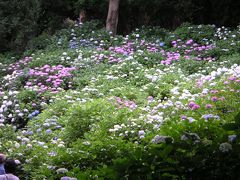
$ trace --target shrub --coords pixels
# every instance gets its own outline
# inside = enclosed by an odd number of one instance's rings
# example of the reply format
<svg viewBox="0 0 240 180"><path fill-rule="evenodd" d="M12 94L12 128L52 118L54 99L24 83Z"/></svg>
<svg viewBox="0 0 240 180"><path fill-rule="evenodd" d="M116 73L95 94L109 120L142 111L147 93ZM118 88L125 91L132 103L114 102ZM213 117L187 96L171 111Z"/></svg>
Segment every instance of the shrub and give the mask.
<svg viewBox="0 0 240 180"><path fill-rule="evenodd" d="M193 39L198 43L204 44L205 39L210 40L212 39L215 31L215 26L213 25L192 25L189 23L184 23L174 31L174 34L178 35L176 36L183 40Z"/></svg>
<svg viewBox="0 0 240 180"><path fill-rule="evenodd" d="M27 45L26 48L27 51L31 51L33 52L39 50L43 50L45 49L50 45L54 43L56 43L52 41L52 36L46 33L42 33L42 34L34 38L27 42L29 43Z"/></svg>
<svg viewBox="0 0 240 180"><path fill-rule="evenodd" d="M78 139L83 138L85 134L91 131L97 127L98 122L104 121L105 122L109 121L112 118L111 115L115 110L115 107L109 102L105 100L100 99L98 100L93 100L92 102L88 102L84 104L77 104L68 110L68 111L65 117L62 117L66 123L67 124L66 129L65 137L67 140L71 140L72 142Z"/></svg>

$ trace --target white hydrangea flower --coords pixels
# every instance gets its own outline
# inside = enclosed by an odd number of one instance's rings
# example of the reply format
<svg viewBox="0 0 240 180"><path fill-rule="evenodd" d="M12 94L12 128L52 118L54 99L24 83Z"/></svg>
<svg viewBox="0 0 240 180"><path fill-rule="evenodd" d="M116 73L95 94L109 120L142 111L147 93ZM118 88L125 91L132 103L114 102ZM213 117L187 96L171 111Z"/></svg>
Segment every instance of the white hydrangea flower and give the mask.
<svg viewBox="0 0 240 180"><path fill-rule="evenodd" d="M56 170L57 174L59 174L68 172L69 171L65 168L60 168Z"/></svg>
<svg viewBox="0 0 240 180"><path fill-rule="evenodd" d="M219 150L224 153L227 152L231 151L232 149L232 145L230 143L226 142L225 143L221 143L219 147Z"/></svg>

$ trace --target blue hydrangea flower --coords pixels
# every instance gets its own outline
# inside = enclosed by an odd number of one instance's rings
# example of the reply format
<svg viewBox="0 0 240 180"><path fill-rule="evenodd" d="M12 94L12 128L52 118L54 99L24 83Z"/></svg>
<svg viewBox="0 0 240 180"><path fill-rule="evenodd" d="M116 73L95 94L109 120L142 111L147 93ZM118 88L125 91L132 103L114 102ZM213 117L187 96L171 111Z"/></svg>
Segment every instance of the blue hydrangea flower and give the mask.
<svg viewBox="0 0 240 180"><path fill-rule="evenodd" d="M28 131L27 133L28 135L32 135L33 133L33 131Z"/></svg>
<svg viewBox="0 0 240 180"><path fill-rule="evenodd" d="M159 44L161 47L165 46L165 42L160 42L160 44Z"/></svg>
<svg viewBox="0 0 240 180"><path fill-rule="evenodd" d="M235 142L236 142L237 136L238 135L229 135L228 137L228 141L232 143Z"/></svg>
<svg viewBox="0 0 240 180"><path fill-rule="evenodd" d="M51 129L47 129L46 132L46 134L51 134L52 132L52 130Z"/></svg>
<svg viewBox="0 0 240 180"><path fill-rule="evenodd" d="M30 113L28 116L29 119L32 119L33 117L32 113L31 115Z"/></svg>
<svg viewBox="0 0 240 180"><path fill-rule="evenodd" d="M205 119L205 120L209 120L209 119L214 117L213 114L206 114L201 117Z"/></svg>
<svg viewBox="0 0 240 180"><path fill-rule="evenodd" d="M74 49L78 48L78 43L75 41L70 41L69 46L70 49Z"/></svg>
<svg viewBox="0 0 240 180"><path fill-rule="evenodd" d="M38 133L42 131L41 127L40 129L39 127L37 130Z"/></svg>
<svg viewBox="0 0 240 180"><path fill-rule="evenodd" d="M39 114L41 112L38 110L33 111L36 113L34 114Z"/></svg>
<svg viewBox="0 0 240 180"><path fill-rule="evenodd" d="M57 140L58 138L59 137L54 137L53 140Z"/></svg>

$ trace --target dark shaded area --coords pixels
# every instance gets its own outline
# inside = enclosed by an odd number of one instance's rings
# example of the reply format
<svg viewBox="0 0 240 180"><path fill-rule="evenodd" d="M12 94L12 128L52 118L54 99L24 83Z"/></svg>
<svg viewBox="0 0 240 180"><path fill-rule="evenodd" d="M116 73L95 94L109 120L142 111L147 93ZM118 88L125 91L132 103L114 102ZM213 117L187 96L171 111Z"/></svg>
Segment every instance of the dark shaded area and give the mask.
<svg viewBox="0 0 240 180"><path fill-rule="evenodd" d="M87 20L98 19L104 24L105 24L108 9L108 0L71 0L67 1L59 0L24 0L20 1L16 0L5 0L0 2L0 53L11 51L16 52L20 52L24 51L28 41L33 38L44 32L48 34L53 34L57 29L62 28L64 19L69 18L76 20L81 9L86 10ZM184 22L189 22L195 24L214 24L218 26L236 27L240 22L240 0L230 0L226 1L222 0L170 0L153 0L149 1L141 0L121 0L120 5L120 9L118 31L119 34L126 34L130 32L135 28L143 25L150 26L160 26L165 28L174 29Z"/></svg>
<svg viewBox="0 0 240 180"><path fill-rule="evenodd" d="M134 1L122 0L121 3L120 11L119 30L121 33L130 32L133 28L138 27L143 25L160 26L165 28L174 29L180 25L184 22L189 22L195 24L214 24L218 26L236 27L240 22L240 1L234 0L225 1L223 0L217 1L219 0L200 0L202 1L194 0L156 0L148 1L140 0Z"/></svg>
<svg viewBox="0 0 240 180"><path fill-rule="evenodd" d="M0 47L0 53L11 51L18 53L24 51L26 45L29 40L45 31L50 34L54 33L57 29L61 28L63 20L67 17L74 17L73 0L66 1L60 0L24 0L20 1L16 0L5 0L0 2L0 40L1 38Z"/></svg>

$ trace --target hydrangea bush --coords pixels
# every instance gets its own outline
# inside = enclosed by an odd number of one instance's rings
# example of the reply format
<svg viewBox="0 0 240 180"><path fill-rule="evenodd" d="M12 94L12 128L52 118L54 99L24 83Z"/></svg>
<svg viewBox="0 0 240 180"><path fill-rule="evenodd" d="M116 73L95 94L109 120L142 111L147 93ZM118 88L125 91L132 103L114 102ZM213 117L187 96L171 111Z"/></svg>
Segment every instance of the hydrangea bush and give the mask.
<svg viewBox="0 0 240 180"><path fill-rule="evenodd" d="M185 24L172 32L157 27L137 29L129 35L112 37L112 34L87 25L77 25L73 28L60 31L49 41L54 43L22 59L11 64L0 63L0 151L16 159L21 163L19 175L22 179L198 179L239 179L240 158L239 154L240 146L240 104L239 100L240 86L240 63L239 47L240 31L239 27L233 30L224 27L218 28L211 25L196 25Z"/></svg>

